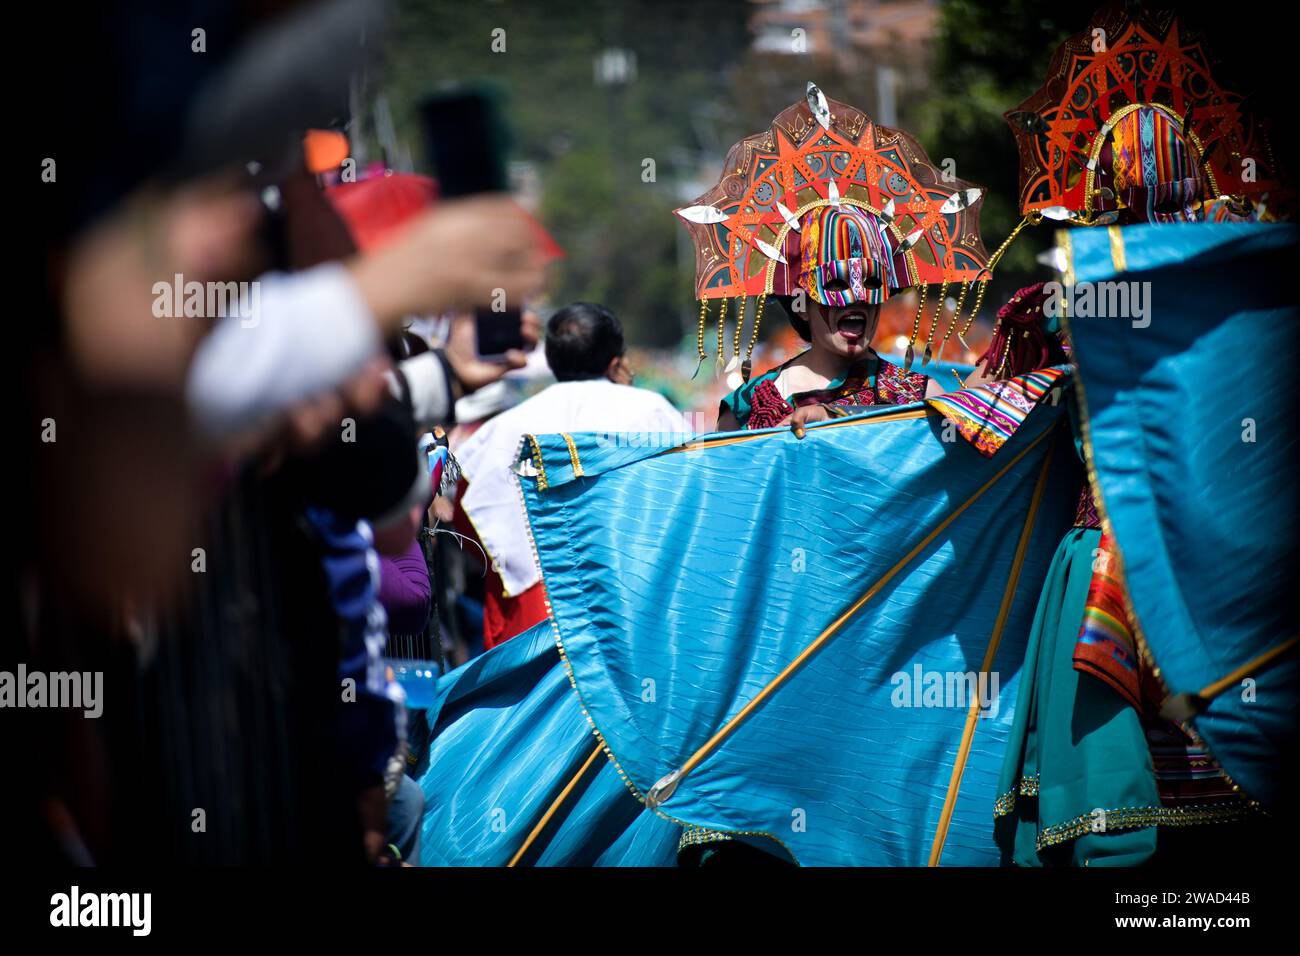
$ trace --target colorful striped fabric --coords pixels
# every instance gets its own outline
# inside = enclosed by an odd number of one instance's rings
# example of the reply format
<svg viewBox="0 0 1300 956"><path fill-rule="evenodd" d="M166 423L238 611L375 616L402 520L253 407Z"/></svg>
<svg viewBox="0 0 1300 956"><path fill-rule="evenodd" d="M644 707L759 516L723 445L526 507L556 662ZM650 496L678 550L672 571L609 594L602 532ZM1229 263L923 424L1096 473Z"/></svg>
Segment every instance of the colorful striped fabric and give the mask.
<svg viewBox="0 0 1300 956"><path fill-rule="evenodd" d="M1156 106L1144 105L1121 118L1114 128L1109 148L1114 190L1124 201L1138 221L1153 222L1190 221L1201 217L1191 207L1203 194L1202 178L1197 159L1190 144L1184 139L1179 122Z"/></svg>
<svg viewBox="0 0 1300 956"><path fill-rule="evenodd" d="M1050 367L1006 380L964 389L927 399L927 403L953 422L961 435L987 457L992 457L1016 431L1034 408L1049 392L1065 372L1065 367Z"/></svg>
<svg viewBox="0 0 1300 956"><path fill-rule="evenodd" d="M1239 799L1240 795L1221 767L1199 738L1186 732L1178 725L1154 715L1144 715L1145 732L1162 804L1171 807L1182 807L1216 801Z"/></svg>
<svg viewBox="0 0 1300 956"><path fill-rule="evenodd" d="M1076 509L1074 527L1081 528L1100 529L1102 525L1094 491L1090 483L1085 480Z"/></svg>
<svg viewBox="0 0 1300 956"><path fill-rule="evenodd" d="M856 302L876 304L883 302L899 284L885 226L873 215L851 205L828 205L815 208L804 216L800 229L800 258L799 283L814 300L824 305L843 306ZM847 285L847 289L827 291L826 286L835 280L841 280Z"/></svg>
<svg viewBox="0 0 1300 956"><path fill-rule="evenodd" d="M1162 805L1175 808L1196 806L1218 800L1237 798L1233 785L1203 743L1192 732L1160 716L1159 709L1166 692L1148 659L1141 657L1128 609L1120 552L1110 534L1103 531L1094 560L1094 568L1074 656L1074 669L1102 680L1138 711L1142 721Z"/></svg>
<svg viewBox="0 0 1300 956"><path fill-rule="evenodd" d="M819 404L847 409L878 405L900 405L922 401L929 377L915 372L908 372L872 352L875 363L864 362L852 368L840 379L834 381L824 389L807 391L791 395L788 400L782 396L775 383L780 371L790 365L793 359L759 378L749 391L747 403L731 397L723 406L732 408L742 428L753 430L778 426L799 406Z"/></svg>
<svg viewBox="0 0 1300 956"><path fill-rule="evenodd" d="M1094 559L1094 568L1074 656L1074 669L1102 680L1137 710L1142 720L1162 805L1173 808L1198 806L1213 801L1237 798L1233 785L1203 743L1190 731L1160 715L1159 709L1166 692L1149 659L1142 657L1129 613L1121 558L1115 541L1107 531L1102 533Z"/></svg>
<svg viewBox="0 0 1300 956"><path fill-rule="evenodd" d="M1078 638L1074 653L1074 668L1080 672L1092 674L1108 684L1133 706L1141 711L1141 696L1136 642L1124 601L1122 568L1118 550L1112 537L1103 531L1093 562L1093 572Z"/></svg>

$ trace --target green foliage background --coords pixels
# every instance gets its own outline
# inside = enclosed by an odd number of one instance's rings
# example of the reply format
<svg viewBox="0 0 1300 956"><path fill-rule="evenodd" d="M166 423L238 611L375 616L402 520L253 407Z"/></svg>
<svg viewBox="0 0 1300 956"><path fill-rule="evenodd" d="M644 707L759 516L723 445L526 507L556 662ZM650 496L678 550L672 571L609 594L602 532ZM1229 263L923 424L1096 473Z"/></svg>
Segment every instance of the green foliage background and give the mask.
<svg viewBox="0 0 1300 956"><path fill-rule="evenodd" d="M694 124L700 107L716 101L725 74L746 51L748 4L737 0L635 4L549 0L545 3L407 2L395 4L382 87L392 102L399 135L412 146L421 140L413 109L419 98L444 82L489 79L505 90L514 138L513 157L537 163L545 186L539 216L566 251L558 266L551 297L556 304L582 299L604 303L622 317L631 340L642 345L676 346L692 309L689 258L678 248L685 235L670 212L680 203L673 187L681 177L695 174ZM607 46L631 49L637 56L637 79L617 87L594 83L594 57ZM498 26L506 31L506 53L491 52L491 34ZM655 162L655 182L642 181L644 159Z"/></svg>

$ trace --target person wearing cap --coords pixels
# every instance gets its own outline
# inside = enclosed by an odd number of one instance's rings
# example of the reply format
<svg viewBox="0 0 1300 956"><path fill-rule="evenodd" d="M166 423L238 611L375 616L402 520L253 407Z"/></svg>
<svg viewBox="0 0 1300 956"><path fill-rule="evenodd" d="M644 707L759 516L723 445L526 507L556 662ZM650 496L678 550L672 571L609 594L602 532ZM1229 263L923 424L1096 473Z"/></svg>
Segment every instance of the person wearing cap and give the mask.
<svg viewBox="0 0 1300 956"><path fill-rule="evenodd" d="M925 373L955 333L960 342L978 310L993 262L983 246L978 222L985 190L933 165L921 144L904 130L879 124L861 110L832 99L810 81L803 97L777 115L768 129L744 138L729 149L719 180L675 214L689 232L696 252L695 296L699 304L697 348L700 365L706 360L705 329L716 300L717 368L733 391L721 401L718 426L721 430L758 429L789 425L800 438L806 424L852 413L865 406L910 404L947 390ZM810 348L777 368L752 378L753 357L767 301L775 297ZM893 296L918 292L916 314L902 369L884 360L871 347L882 304ZM960 289L945 333L941 319L949 287ZM962 326L959 317L970 291L975 303ZM921 349L918 337L927 318L929 330ZM927 292L933 286L938 292L927 311Z"/></svg>
<svg viewBox="0 0 1300 956"><path fill-rule="evenodd" d="M1167 580L1132 562L1144 545L1133 537L1121 539L1112 512L1115 490L1095 464L1116 449L1090 425L1093 384L1080 383L1064 393L1081 470L1073 521L1059 540L1037 603L993 812L995 836L1006 863L1018 866L1121 866L1238 856L1239 848L1257 841L1266 819L1254 795L1241 788L1187 714L1164 709L1170 693L1157 651L1177 641L1203 642L1193 614L1139 617L1133 592L1186 595L1166 606L1208 604L1209 598L1176 574ZM1078 248L1070 235L1105 227L1117 277L1143 244L1171 243L1160 233L1194 234L1211 222L1277 218L1288 208L1285 172L1264 159L1253 176L1243 177L1238 154L1202 145L1217 142L1268 144L1267 122L1250 100L1222 85L1209 35L1192 19L1137 5L1109 5L1056 48L1042 86L1004 115L1020 149L1020 213L1065 224L1056 250ZM1049 283L1021 287L1001 309L985 362L1003 377L1082 358L1081 367L1125 364L1125 374L1148 377L1116 341L1114 353L1074 351L1066 322L1076 310L1055 303ZM1135 381L1126 408L1136 421L1157 421L1161 442L1142 449L1143 473L1154 476L1190 437L1170 421L1184 417L1172 391L1165 406L1139 399ZM1158 490L1178 503L1179 520L1212 540L1217 517L1200 518L1193 502L1206 494L1189 474L1179 487ZM1181 553L1154 512L1143 519L1143 535L1161 553ZM1194 367L1172 338L1159 339L1163 366ZM1216 630L1214 640L1243 649L1250 624L1238 631ZM1153 321L1184 323L1179 306L1160 302ZM1231 335L1225 327L1216 334L1216 355L1231 355ZM1055 128L1072 130L1059 147L1043 148ZM1226 268L1219 280L1226 291L1245 281ZM1132 77L1116 78L1115 62L1134 63ZM1232 548L1215 548L1215 562L1232 562ZM1232 542L1238 555L1257 554L1245 540ZM1267 473L1265 458L1251 458L1252 472ZM1142 501L1136 485L1119 496ZM1093 42L1099 34L1111 38L1098 50ZM1267 361L1253 372L1267 378Z"/></svg>
<svg viewBox="0 0 1300 956"><path fill-rule="evenodd" d="M897 406L920 402L949 390L925 372L960 326L959 317L968 293L983 286L991 274L978 223L984 190L934 167L921 144L903 130L879 124L863 111L832 99L810 81L803 97L776 116L769 129L741 139L728 151L719 181L676 214L690 234L696 251L695 293L700 306L697 345L700 364L706 359L705 332L712 300L717 299L717 368L733 390L720 401L719 431L768 429L789 426L797 438L805 438L805 426L882 405ZM690 824L683 829L677 856L682 865L752 865L784 857L761 835L728 833ZM771 297L780 302L793 328L810 347L775 368L751 377L765 305ZM886 360L871 347L884 301L915 289L919 296L903 367ZM947 290L957 284L961 290L945 333L942 319ZM990 380L978 367L963 383L968 387ZM929 328L918 363L913 364L924 320ZM965 324L968 329L982 299L978 292ZM751 313L747 351L741 352L747 317ZM935 286L937 303L926 309L929 287ZM728 341L728 311L734 316Z"/></svg>

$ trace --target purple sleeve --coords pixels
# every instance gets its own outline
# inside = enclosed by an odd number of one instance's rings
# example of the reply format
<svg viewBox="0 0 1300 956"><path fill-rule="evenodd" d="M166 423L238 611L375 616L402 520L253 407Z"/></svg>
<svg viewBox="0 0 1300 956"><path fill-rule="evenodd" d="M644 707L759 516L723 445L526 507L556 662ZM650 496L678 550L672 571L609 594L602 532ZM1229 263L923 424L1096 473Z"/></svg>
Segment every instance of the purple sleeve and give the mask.
<svg viewBox="0 0 1300 956"><path fill-rule="evenodd" d="M431 610L431 586L426 562L417 537L403 554L392 557L380 555L380 585L378 597L388 616L390 633L400 635L416 634L423 632Z"/></svg>

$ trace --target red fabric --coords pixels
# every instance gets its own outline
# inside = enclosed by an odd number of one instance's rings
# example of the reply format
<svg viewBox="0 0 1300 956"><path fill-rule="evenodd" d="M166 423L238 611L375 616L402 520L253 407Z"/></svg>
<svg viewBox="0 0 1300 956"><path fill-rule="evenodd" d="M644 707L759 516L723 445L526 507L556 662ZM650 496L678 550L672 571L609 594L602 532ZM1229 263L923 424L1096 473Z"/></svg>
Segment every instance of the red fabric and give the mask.
<svg viewBox="0 0 1300 956"><path fill-rule="evenodd" d="M325 194L346 224L359 250L365 252L378 248L395 238L405 226L438 201L438 186L435 180L421 174L389 173L349 183L342 183L325 188ZM563 249L536 219L525 213L544 259L563 258Z"/></svg>
<svg viewBox="0 0 1300 956"><path fill-rule="evenodd" d="M772 379L768 378L758 383L753 391L751 401L751 412L745 425L747 429L754 430L777 426L793 412L793 407L781 396Z"/></svg>
<svg viewBox="0 0 1300 956"><path fill-rule="evenodd" d="M484 649L491 649L547 618L546 594L543 584L539 582L521 594L513 598L504 596L504 585L499 575L488 566L484 580ZM460 505L468 484L463 477L458 484L456 504L452 525L455 530L481 545L476 531ZM476 561L480 557L477 549L468 546L464 553L472 554Z"/></svg>
<svg viewBox="0 0 1300 956"><path fill-rule="evenodd" d="M500 577L489 568L485 588L484 619L484 649L490 649L506 641L547 618L545 586L540 581L521 594L513 598L503 596L503 586Z"/></svg>
<svg viewBox="0 0 1300 956"><path fill-rule="evenodd" d="M437 201L437 184L428 177L412 174L391 174L349 183L343 183L327 188L324 192L347 225L359 250L364 252L376 249L392 239L415 217Z"/></svg>

